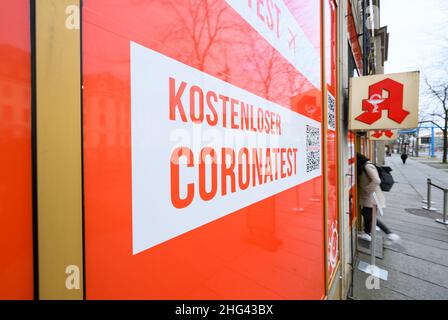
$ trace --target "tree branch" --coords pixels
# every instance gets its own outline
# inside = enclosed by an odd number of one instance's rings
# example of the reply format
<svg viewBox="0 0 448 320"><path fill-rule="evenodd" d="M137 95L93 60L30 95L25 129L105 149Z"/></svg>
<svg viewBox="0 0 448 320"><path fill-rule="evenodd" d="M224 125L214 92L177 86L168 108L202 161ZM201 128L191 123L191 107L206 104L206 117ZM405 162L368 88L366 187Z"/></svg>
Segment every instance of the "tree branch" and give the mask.
<svg viewBox="0 0 448 320"><path fill-rule="evenodd" d="M430 120L426 120L428 121L420 121L419 124L427 123L431 123L443 131L445 131L445 129L441 126L435 122Z"/></svg>
<svg viewBox="0 0 448 320"><path fill-rule="evenodd" d="M443 102L443 99L438 91L429 83L428 79L425 79L425 81L428 87L431 92L439 101Z"/></svg>

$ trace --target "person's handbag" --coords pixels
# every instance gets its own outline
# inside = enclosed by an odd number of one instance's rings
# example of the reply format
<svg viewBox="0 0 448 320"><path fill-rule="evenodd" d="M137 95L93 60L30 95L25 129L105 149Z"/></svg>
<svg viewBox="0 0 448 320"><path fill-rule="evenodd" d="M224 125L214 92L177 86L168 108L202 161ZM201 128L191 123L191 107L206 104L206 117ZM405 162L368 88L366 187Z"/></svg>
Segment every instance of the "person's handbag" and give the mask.
<svg viewBox="0 0 448 320"><path fill-rule="evenodd" d="M392 188L395 182L392 175L391 174L392 169L390 167L386 166L382 166L382 167L374 165L377 169L381 182L380 186L381 190L385 192L389 192Z"/></svg>

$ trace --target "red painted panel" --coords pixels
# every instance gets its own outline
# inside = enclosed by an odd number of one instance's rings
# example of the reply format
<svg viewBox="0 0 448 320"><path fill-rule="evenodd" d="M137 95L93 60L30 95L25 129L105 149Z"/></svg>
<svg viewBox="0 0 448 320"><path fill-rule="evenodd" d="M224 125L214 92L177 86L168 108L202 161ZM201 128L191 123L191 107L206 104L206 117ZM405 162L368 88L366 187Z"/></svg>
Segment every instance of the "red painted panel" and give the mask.
<svg viewBox="0 0 448 320"><path fill-rule="evenodd" d="M130 41L134 42L261 97L320 122L322 113L321 88L315 86L223 0L193 1L175 1L85 0L83 10L84 134L86 265L87 299L125 298L129 299L321 299L324 294L324 285L322 177L318 177L232 213L133 256L132 203L131 107ZM311 5L308 16L295 16L318 54L320 37L319 28L320 14L318 6ZM307 6L311 1L294 1L296 7L292 10L291 1L285 1L291 12L299 12L300 4ZM147 190L155 194L159 190Z"/></svg>
<svg viewBox="0 0 448 320"><path fill-rule="evenodd" d="M15 0L2 3L0 13L0 161L0 241L1 245L0 256L0 299L33 299L33 269L31 167L31 98L30 31L29 0Z"/></svg>
<svg viewBox="0 0 448 320"><path fill-rule="evenodd" d="M357 183L356 178L357 180L356 172L357 168L356 163L356 136L354 132L350 131L349 130L348 135L349 152L348 163L349 170L350 175L349 182L351 187L349 195L349 207L351 219L351 223L352 225L356 222L357 218L357 206L356 202L357 192Z"/></svg>
<svg viewBox="0 0 448 320"><path fill-rule="evenodd" d="M355 21L352 10L351 3L349 0L347 3L347 26L349 37L349 41L352 52L354 57L358 72L359 75L363 74L363 58L361 45L360 45L358 32L356 30L356 26Z"/></svg>
<svg viewBox="0 0 448 320"><path fill-rule="evenodd" d="M337 10L334 0L324 0L325 22L325 52L326 74L327 99L328 111L327 115L328 119L327 124L327 175L327 214L328 236L328 269L330 282L334 274L335 268L339 260L339 252L340 250L338 242L339 237L338 196L338 142L337 137L338 117L337 80Z"/></svg>

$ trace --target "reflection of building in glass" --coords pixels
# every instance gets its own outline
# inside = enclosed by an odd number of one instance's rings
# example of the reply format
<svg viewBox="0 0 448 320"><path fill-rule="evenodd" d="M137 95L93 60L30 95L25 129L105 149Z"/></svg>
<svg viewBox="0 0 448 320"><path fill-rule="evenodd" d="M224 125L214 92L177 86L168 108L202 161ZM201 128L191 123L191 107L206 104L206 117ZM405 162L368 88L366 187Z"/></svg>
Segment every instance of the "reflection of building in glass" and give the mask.
<svg viewBox="0 0 448 320"><path fill-rule="evenodd" d="M29 138L22 135L27 131L25 128L29 128L30 124L30 105L31 101L30 92L30 78L24 75L30 74L29 65L24 65L22 61L29 59L29 52L24 51L7 45L2 45L0 48L0 55L8 60L2 62L3 67L0 71L0 115L4 132L4 136L12 136L17 139Z"/></svg>
<svg viewBox="0 0 448 320"><path fill-rule="evenodd" d="M120 113L119 111L127 108L128 102L125 98L124 92L129 89L126 85L125 81L115 78L111 74L106 73L102 74L96 74L85 78L85 82L90 85L86 89L89 94L84 103L93 111L84 117L84 124L88 131L93 127L95 132L89 132L86 136L86 147L107 149L112 152L119 152L123 154L124 150L130 146L129 132L130 114L126 113ZM110 128L114 128L112 134ZM125 117L121 115L129 114Z"/></svg>

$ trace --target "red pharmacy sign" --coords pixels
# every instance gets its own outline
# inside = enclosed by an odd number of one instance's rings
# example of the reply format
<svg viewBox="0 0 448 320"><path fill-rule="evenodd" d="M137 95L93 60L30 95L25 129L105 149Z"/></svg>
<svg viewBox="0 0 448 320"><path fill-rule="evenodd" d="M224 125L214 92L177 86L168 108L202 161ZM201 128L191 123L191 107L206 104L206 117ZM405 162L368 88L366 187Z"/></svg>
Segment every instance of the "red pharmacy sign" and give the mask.
<svg viewBox="0 0 448 320"><path fill-rule="evenodd" d="M419 86L419 72L411 72L406 73L383 75L378 75L355 78L351 79L350 92L350 130L375 130L408 129L415 128L418 124Z"/></svg>

